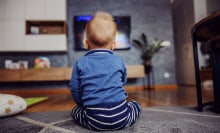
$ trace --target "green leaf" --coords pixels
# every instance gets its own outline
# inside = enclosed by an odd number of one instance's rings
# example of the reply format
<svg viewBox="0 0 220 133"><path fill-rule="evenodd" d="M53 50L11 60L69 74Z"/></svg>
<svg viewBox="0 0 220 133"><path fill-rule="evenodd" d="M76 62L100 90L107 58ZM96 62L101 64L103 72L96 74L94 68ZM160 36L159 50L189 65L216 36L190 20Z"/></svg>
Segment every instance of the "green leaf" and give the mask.
<svg viewBox="0 0 220 133"><path fill-rule="evenodd" d="M161 46L157 47L157 49L155 51L155 53L159 52L160 49L164 47L165 46Z"/></svg>
<svg viewBox="0 0 220 133"><path fill-rule="evenodd" d="M142 49L144 47L142 43L138 40L134 39L133 42L133 44L137 46Z"/></svg>
<svg viewBox="0 0 220 133"><path fill-rule="evenodd" d="M141 34L142 38L142 39L145 45L148 45L147 36L143 33Z"/></svg>
<svg viewBox="0 0 220 133"><path fill-rule="evenodd" d="M163 47L165 46L161 46L161 45L163 41L164 40L158 40L160 39L156 38L151 42L153 43L149 45L147 39L147 37L143 32L140 37L140 40L135 40L137 39L133 40L134 47L135 46L136 46L141 49L142 52L141 57L144 61L149 60L151 60L152 59L154 54L155 54Z"/></svg>

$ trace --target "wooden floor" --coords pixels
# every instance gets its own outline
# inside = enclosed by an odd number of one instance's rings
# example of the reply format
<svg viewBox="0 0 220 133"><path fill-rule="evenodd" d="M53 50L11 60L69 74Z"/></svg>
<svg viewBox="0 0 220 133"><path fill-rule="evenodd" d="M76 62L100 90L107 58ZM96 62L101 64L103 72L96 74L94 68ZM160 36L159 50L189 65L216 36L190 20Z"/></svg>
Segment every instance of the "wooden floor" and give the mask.
<svg viewBox="0 0 220 133"><path fill-rule="evenodd" d="M196 96L196 90L195 86L178 86L177 89L172 89L166 88L168 89L150 91L146 90L132 91L128 91L128 96L129 94L128 100L135 100L141 103L142 107L163 106L168 106L189 105L197 105ZM72 97L68 89L66 88L63 88L59 89L47 89L23 90L19 90L1 91L0 89L0 93L14 94L20 96L24 98L33 97L46 96L50 98L48 100L30 107L25 110L27 112L34 112L55 111L69 111L76 105L72 99ZM203 90L203 98L205 102L213 100L213 95L212 90Z"/></svg>

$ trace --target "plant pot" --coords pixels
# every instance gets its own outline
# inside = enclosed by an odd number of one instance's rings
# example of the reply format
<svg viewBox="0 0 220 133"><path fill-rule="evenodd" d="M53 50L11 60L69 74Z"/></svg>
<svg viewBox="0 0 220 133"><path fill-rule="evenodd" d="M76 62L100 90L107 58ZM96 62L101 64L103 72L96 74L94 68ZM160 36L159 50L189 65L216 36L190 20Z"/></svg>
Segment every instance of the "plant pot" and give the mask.
<svg viewBox="0 0 220 133"><path fill-rule="evenodd" d="M151 60L147 60L144 62L145 72L147 74L149 74L150 73L152 69L152 65Z"/></svg>

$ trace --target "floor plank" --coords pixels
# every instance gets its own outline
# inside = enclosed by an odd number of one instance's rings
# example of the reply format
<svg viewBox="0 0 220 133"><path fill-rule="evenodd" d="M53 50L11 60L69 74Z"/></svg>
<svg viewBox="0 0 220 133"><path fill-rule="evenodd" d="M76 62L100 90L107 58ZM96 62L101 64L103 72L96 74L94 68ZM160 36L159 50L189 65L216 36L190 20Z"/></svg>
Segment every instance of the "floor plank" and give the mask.
<svg viewBox="0 0 220 133"><path fill-rule="evenodd" d="M168 89L170 88L159 90L151 90L137 89L140 91L128 91L128 101L131 100L135 100L141 103L142 107L163 106L172 106L193 105L197 106L196 95L196 90L195 86L178 86L177 89ZM0 90L0 93L11 94L17 95L23 97L23 98L34 97L45 96L49 97L49 99L41 103L32 106L26 109L25 112L34 112L55 111L71 111L74 106L76 105L71 96L70 91L66 88L61 88L59 89L43 89L21 90ZM203 97L205 102L213 100L213 94L212 90L203 90ZM134 86L135 89L138 88ZM134 89L130 89L130 90L134 90Z"/></svg>

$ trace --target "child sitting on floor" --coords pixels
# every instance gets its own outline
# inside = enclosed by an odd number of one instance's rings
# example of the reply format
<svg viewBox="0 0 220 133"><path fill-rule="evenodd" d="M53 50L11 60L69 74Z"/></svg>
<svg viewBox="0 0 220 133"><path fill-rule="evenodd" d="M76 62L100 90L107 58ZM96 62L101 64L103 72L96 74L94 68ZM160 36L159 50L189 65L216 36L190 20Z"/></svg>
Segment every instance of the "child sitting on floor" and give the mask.
<svg viewBox="0 0 220 133"><path fill-rule="evenodd" d="M74 107L71 114L73 118L77 123L86 128L94 130L115 130L122 129L126 127L130 126L135 123L138 118L140 114L141 108L140 104L135 101L126 102L127 94L123 87L127 80L126 67L124 61L119 57L113 54L112 50L114 49L115 45L115 38L117 30L117 27L112 16L105 12L97 12L93 18L87 23L86 28L86 40L84 41L85 45L89 50L85 55L76 61L74 66L70 83L70 87L72 95L78 106Z"/></svg>

